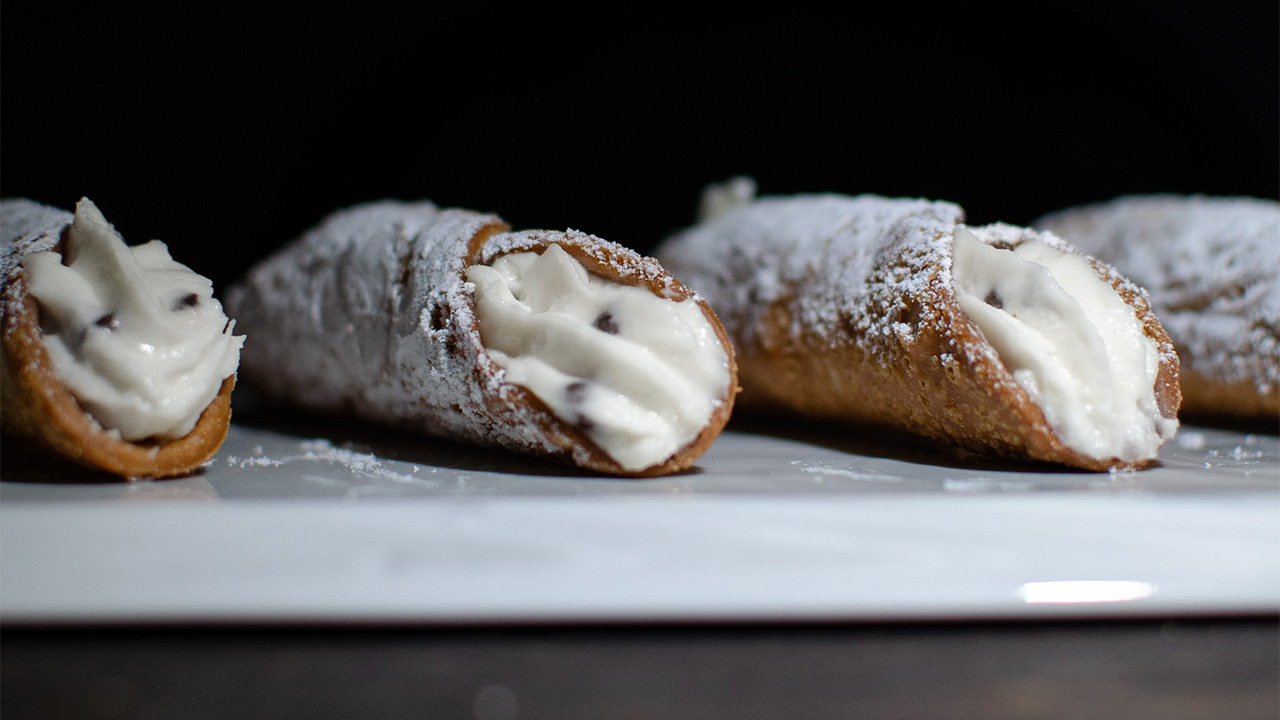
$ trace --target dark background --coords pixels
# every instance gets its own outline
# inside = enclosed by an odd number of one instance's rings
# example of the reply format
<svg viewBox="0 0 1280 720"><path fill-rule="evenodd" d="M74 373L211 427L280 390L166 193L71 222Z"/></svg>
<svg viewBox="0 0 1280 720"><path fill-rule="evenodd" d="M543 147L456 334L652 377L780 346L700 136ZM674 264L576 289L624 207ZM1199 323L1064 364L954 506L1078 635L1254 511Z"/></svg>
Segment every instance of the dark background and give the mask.
<svg viewBox="0 0 1280 720"><path fill-rule="evenodd" d="M1277 197L1280 178L1280 6L1275 2L1088 2L1016 5L1004 13L971 4L940 9L911 3L855 4L824 13L793 4L733 5L708 18L697 5L676 13L601 3L572 15L486 5L405 4L394 10L360 2L327 12L318 5L258 6L39 2L6 0L0 20L0 192L69 207L83 194L93 199L131 242L163 238L177 259L224 283L337 207L383 197L417 198L500 213L515 227L578 228L647 251L662 237L691 220L701 187L734 174L753 174L765 194L824 191L931 197L961 203L972 221L1027 223L1044 211L1121 194L1164 191Z"/></svg>
<svg viewBox="0 0 1280 720"><path fill-rule="evenodd" d="M1278 197L1280 186L1280 7L1276 0L1022 3L1003 13L967 2L940 9L908 2L854 3L825 13L787 2L728 6L708 20L698 5L659 14L643 6L596 4L572 17L475 3L465 8L422 2L392 10L359 1L328 12L317 4L139 3L5 0L0 11L0 192L69 207L83 194L93 198L131 242L163 238L176 257L226 286L255 261L340 206L381 197L418 198L501 213L514 227L580 228L643 250L691 219L701 187L734 174L754 174L763 193L827 191L932 197L960 202L973 222L1029 222L1044 211L1127 193L1169 191ZM475 689L500 678L562 717L591 700L583 716L709 714L718 701L730 716L765 714L830 717L965 713L993 717L1260 717L1275 707L1275 618L1235 622L1037 625L677 629L344 632L296 630L6 630L4 714L143 715L160 707L191 715L330 715L352 708L408 717L433 704L467 712ZM539 715L534 701L522 700L521 717Z"/></svg>

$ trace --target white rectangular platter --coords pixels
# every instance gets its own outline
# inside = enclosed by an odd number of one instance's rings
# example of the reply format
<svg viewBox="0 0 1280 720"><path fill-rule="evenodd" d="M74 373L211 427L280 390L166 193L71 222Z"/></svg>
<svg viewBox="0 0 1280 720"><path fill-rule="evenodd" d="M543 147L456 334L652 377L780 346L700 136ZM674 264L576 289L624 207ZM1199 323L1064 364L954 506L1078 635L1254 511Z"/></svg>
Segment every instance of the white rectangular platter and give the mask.
<svg viewBox="0 0 1280 720"><path fill-rule="evenodd" d="M428 439L331 428L235 425L218 457L197 476L163 481L112 482L17 462L5 463L0 484L0 619L7 623L475 623L881 621L1252 614L1280 613L1280 437L1188 426L1162 450L1160 466L1146 471L1096 474L986 460L920 443L844 430L803 428L786 438L739 425L719 438L692 473L664 479L622 480L578 474L564 467Z"/></svg>

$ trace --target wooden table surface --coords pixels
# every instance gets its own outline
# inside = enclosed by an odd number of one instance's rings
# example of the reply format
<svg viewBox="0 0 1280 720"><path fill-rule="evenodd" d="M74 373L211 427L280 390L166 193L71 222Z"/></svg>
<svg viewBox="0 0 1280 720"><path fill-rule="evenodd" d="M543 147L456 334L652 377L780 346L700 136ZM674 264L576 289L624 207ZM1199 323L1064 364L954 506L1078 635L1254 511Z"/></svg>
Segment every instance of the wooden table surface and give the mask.
<svg viewBox="0 0 1280 720"><path fill-rule="evenodd" d="M271 628L234 627L10 628L3 633L0 660L0 710L5 718L475 718L482 720L550 718L1042 718L1190 720L1276 717L1280 712L1280 624L1274 616L1095 622L1053 622L681 626L675 625L428 628Z"/></svg>

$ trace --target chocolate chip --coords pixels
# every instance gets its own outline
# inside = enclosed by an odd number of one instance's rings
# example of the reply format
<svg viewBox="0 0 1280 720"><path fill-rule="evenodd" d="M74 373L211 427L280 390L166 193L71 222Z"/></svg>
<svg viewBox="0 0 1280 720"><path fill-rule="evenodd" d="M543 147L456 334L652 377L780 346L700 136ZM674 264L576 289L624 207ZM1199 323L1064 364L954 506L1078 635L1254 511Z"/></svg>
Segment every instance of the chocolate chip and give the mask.
<svg viewBox="0 0 1280 720"><path fill-rule="evenodd" d="M109 330L115 330L119 328L119 323L113 313L107 313L95 321L95 326Z"/></svg>
<svg viewBox="0 0 1280 720"><path fill-rule="evenodd" d="M78 331L71 333L68 338L69 341L68 346L74 355L79 357L88 335L88 329L82 326Z"/></svg>
<svg viewBox="0 0 1280 720"><path fill-rule="evenodd" d="M588 383L581 381L575 381L567 385L565 389L567 401L572 404L581 404L585 399L588 393L589 389Z"/></svg>
<svg viewBox="0 0 1280 720"><path fill-rule="evenodd" d="M578 414L578 415L575 421L575 427L584 431L588 431L594 428L596 424L591 418L584 414Z"/></svg>
<svg viewBox="0 0 1280 720"><path fill-rule="evenodd" d="M984 297L984 302L990 306L999 309L1004 308L1003 300L994 288Z"/></svg>
<svg viewBox="0 0 1280 720"><path fill-rule="evenodd" d="M197 294L193 293L189 293L175 301L173 308L174 311L178 311L197 306L199 303L199 298Z"/></svg>
<svg viewBox="0 0 1280 720"><path fill-rule="evenodd" d="M619 327L610 312L603 312L597 318L594 323L594 327L599 330L606 333L615 335L619 333Z"/></svg>
<svg viewBox="0 0 1280 720"><path fill-rule="evenodd" d="M431 307L429 325L432 330L439 331L444 329L447 325L449 318L449 312L448 307L442 304L435 304Z"/></svg>
<svg viewBox="0 0 1280 720"><path fill-rule="evenodd" d="M39 306L38 311L38 324L42 333L46 335L53 335L61 332L61 325L53 314L47 311L43 306Z"/></svg>

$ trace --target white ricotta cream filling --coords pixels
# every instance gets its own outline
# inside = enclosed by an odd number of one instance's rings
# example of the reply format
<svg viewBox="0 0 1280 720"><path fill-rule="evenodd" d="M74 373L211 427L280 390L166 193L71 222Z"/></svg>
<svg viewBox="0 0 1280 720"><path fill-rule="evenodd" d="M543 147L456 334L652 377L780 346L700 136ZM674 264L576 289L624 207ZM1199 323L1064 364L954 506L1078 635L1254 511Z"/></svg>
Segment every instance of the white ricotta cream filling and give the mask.
<svg viewBox="0 0 1280 720"><path fill-rule="evenodd" d="M1051 248L1038 240L1025 241L1012 250L996 248L978 238L983 228L959 228L955 231L952 273L961 308L977 325L1009 371L1040 409L1065 446L1098 460L1113 458L1128 462L1154 457L1163 439L1175 433L1178 421L1160 416L1154 390L1160 357L1155 341L1147 336L1135 312L1107 281L1102 280L1083 257Z"/></svg>
<svg viewBox="0 0 1280 720"><path fill-rule="evenodd" d="M66 236L62 252L35 252L22 260L26 289L39 303L44 341L58 376L81 405L104 428L117 430L124 440L135 441L148 438L173 439L189 434L226 379L236 371L244 338L231 335L233 326L212 294L212 282L171 259L164 242L155 241L129 248L91 201L82 198Z"/></svg>
<svg viewBox="0 0 1280 720"><path fill-rule="evenodd" d="M694 299L678 302L658 297L645 288L621 285L593 275L559 246L552 243L544 253L512 253L500 257L490 266L468 267L467 277L475 286L481 336L486 349L505 372L507 381L531 390L559 418L577 427L627 471L639 471L664 461L696 438L721 402L729 381L729 360L713 328Z"/></svg>

